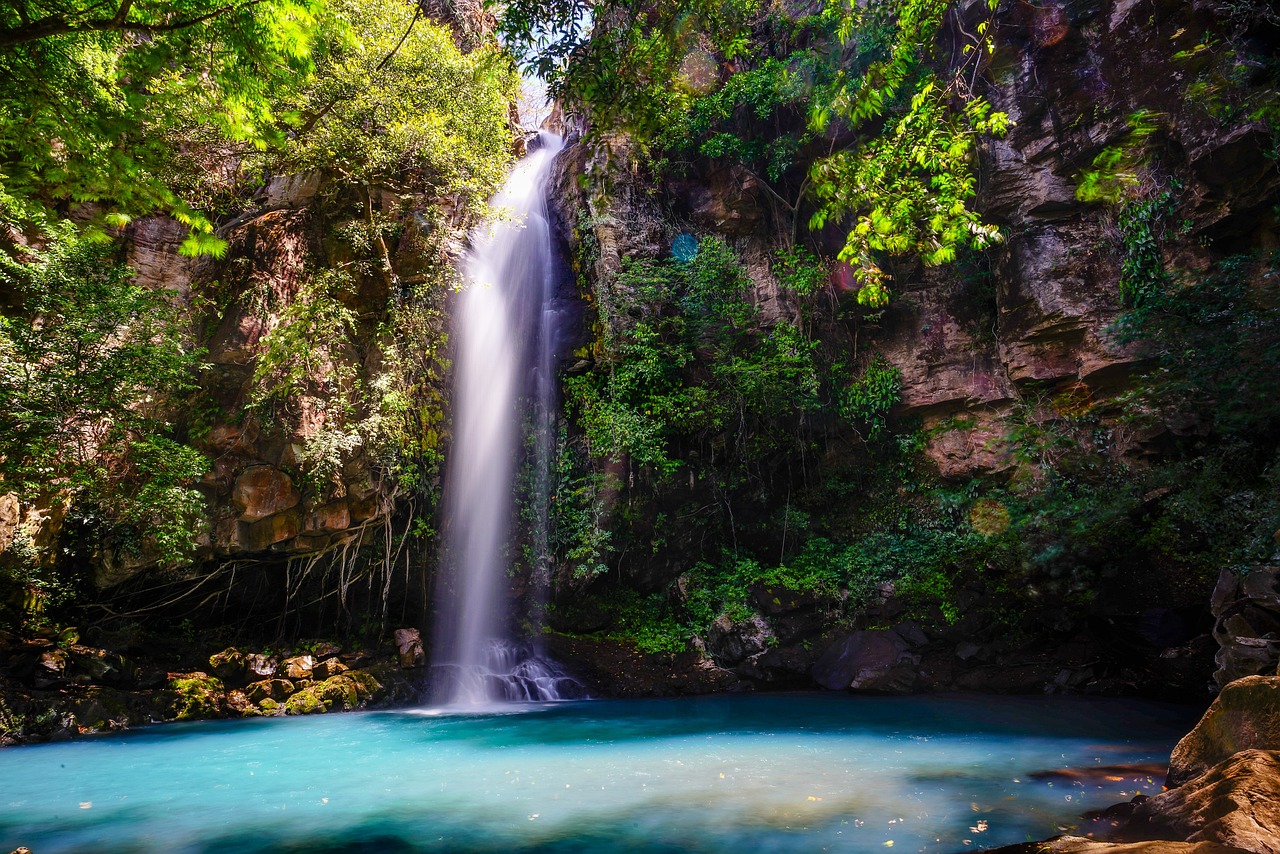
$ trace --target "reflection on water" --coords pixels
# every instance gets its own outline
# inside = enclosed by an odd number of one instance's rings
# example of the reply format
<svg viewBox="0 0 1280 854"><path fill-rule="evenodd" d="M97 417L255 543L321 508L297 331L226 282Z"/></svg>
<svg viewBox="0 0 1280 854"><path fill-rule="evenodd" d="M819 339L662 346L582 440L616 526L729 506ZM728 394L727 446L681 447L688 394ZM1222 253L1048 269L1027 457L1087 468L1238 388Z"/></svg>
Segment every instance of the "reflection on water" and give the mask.
<svg viewBox="0 0 1280 854"><path fill-rule="evenodd" d="M378 851L574 852L871 851L948 851L971 850L1051 835L1082 812L1161 788L1158 775L1124 772L1123 765L1161 762L1195 717L1185 709L1131 702L1036 698L874 698L804 695L532 705L513 715L437 715L411 711L169 725L91 741L0 750L0 850L25 844L38 854L67 851L298 852ZM1103 766L1107 773L1039 774L1035 772Z"/></svg>

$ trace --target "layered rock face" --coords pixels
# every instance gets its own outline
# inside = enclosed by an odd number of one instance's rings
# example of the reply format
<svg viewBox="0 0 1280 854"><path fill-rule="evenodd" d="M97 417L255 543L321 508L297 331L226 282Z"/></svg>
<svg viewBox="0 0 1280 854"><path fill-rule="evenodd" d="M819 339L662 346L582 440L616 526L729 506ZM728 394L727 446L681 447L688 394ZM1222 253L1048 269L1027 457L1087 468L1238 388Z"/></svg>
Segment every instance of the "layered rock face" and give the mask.
<svg viewBox="0 0 1280 854"><path fill-rule="evenodd" d="M868 315L853 303L856 284L847 266L835 265L827 295L832 313L858 322L818 321L822 345L857 354L880 352L901 374L901 394L893 413L906 423L919 418L924 454L942 482L1018 484L1035 478L1034 466L1017 454L1017 434L1087 413L1096 421L1090 451L1119 464L1139 466L1171 444L1209 429L1195 414L1138 424L1122 417L1120 399L1153 355L1143 344L1123 340L1116 326L1125 308L1120 287L1126 261L1121 206L1078 199L1077 188L1100 154L1111 149L1133 159L1142 191L1172 191L1161 261L1192 280L1230 254L1275 245L1280 236L1273 210L1280 188L1268 129L1248 115L1218 111L1193 84L1212 66L1201 46L1235 25L1221 4L1142 0L1004 4L996 15L997 43L984 93L1015 122L1007 137L980 142L976 210L1003 229L1004 242L974 264L937 268L891 259L893 299L881 316ZM711 662L749 685L817 684L873 691L967 688L1033 690L1151 690L1162 683L1197 692L1208 682L1201 671L1214 642L1205 636L1188 591L1138 591L1135 581L1122 599L1098 609L1125 613L1090 625L1050 616L1038 630L1058 637L1056 649L1020 650L992 626L969 623L904 639L899 608L873 606L862 631L825 632L821 607L775 608L753 588L750 618L720 618L699 640ZM576 258L597 314L596 341L607 340L624 322L618 272L625 259L664 259L679 232L719 236L732 246L749 278L762 323L800 319L802 311L771 270L770 259L790 231L759 177L732 163L704 158L686 176L648 177L640 152L623 136L571 143L560 160L554 182L562 239ZM699 535L672 518L674 485L642 512L632 512L632 528L655 526L653 555L628 553L625 570L639 590L665 592L679 606L685 598L677 589ZM1256 599L1248 611L1256 625L1241 626L1241 608L1233 612L1234 650L1263 671L1274 648ZM860 437L831 438L830 425L805 424L824 449L816 465L849 458ZM833 256L844 242L839 228L804 235L807 207L794 211L802 242ZM969 1L950 22L959 57L960 31L972 32L986 5ZM1047 587L1050 599L1093 582L1055 578ZM705 492L690 476L688 490L705 506L732 499ZM955 594L968 607L988 595L977 586ZM1220 659L1222 683L1246 672ZM634 496L648 489L632 471L625 487ZM1259 77L1240 72L1239 93L1249 93ZM1163 496L1153 492L1136 512L1148 512ZM1142 121L1156 130L1135 134Z"/></svg>

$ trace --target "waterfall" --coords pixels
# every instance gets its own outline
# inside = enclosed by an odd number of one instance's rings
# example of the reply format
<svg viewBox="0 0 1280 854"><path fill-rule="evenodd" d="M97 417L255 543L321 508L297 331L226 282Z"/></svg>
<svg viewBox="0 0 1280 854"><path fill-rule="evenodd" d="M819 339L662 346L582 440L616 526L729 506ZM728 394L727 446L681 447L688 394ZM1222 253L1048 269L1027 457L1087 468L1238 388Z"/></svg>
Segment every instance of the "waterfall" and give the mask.
<svg viewBox="0 0 1280 854"><path fill-rule="evenodd" d="M437 612L433 651L434 701L447 706L480 707L504 701L551 700L581 695L580 686L541 655L536 639L515 643L509 633L508 592L517 459L521 452L523 425L532 424L535 518L530 540L535 555L533 620L540 618L541 598L548 579L547 513L557 387L555 376L560 315L555 306L556 279L545 190L553 159L563 145L558 136L543 132L530 144L530 152L514 169L492 205L506 215L474 233L461 270L467 283L460 297L455 333L453 442L448 461L443 505L447 522L444 559L436 596Z"/></svg>

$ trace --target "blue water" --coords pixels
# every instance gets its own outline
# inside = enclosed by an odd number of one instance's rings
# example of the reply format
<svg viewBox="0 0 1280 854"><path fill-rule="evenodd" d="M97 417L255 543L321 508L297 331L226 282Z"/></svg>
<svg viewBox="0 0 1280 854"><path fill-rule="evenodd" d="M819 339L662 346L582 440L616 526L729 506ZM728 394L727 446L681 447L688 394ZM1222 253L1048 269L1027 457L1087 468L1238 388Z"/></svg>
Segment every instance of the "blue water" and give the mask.
<svg viewBox="0 0 1280 854"><path fill-rule="evenodd" d="M36 854L63 852L838 852L972 850L1053 835L1087 810L1160 790L1160 777L1112 773L1076 783L1030 775L1043 770L1161 761L1194 720L1186 710L1136 702L1046 698L882 698L803 694L636 701L590 701L525 708L509 714L446 716L410 711L162 725L107 738L0 750L0 852L25 844Z"/></svg>

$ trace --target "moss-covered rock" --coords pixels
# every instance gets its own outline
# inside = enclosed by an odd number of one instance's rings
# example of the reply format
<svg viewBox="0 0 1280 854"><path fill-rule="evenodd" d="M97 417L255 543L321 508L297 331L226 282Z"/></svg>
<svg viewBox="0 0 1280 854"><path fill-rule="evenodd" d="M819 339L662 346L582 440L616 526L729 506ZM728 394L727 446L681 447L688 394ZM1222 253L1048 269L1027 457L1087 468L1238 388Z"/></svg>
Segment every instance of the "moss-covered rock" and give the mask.
<svg viewBox="0 0 1280 854"><path fill-rule="evenodd" d="M308 688L292 694L285 702L284 707L285 713L291 715L299 715L323 713L328 710L314 688Z"/></svg>
<svg viewBox="0 0 1280 854"><path fill-rule="evenodd" d="M257 705L260 714L264 716L275 716L283 713L283 708L280 703L268 697L261 700Z"/></svg>
<svg viewBox="0 0 1280 854"><path fill-rule="evenodd" d="M230 647L209 657L209 664L214 674L225 683L233 685L242 684L249 672L247 659L244 653L234 647Z"/></svg>
<svg viewBox="0 0 1280 854"><path fill-rule="evenodd" d="M341 675L353 683L360 701L373 701L378 699L383 689L382 685L374 674L367 670L353 670Z"/></svg>
<svg viewBox="0 0 1280 854"><path fill-rule="evenodd" d="M224 684L218 679L203 672L195 672L171 677L169 687L175 696L171 713L179 720L191 720L222 717L225 700Z"/></svg>

